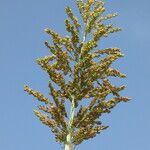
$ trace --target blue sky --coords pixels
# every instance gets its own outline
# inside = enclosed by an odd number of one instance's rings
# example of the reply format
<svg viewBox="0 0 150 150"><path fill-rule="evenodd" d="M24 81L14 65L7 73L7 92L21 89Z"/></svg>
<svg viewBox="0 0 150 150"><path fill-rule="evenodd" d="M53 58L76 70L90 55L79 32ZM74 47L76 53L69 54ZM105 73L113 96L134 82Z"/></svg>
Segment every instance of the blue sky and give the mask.
<svg viewBox="0 0 150 150"><path fill-rule="evenodd" d="M34 115L32 110L36 108L37 103L32 96L28 96L23 90L23 86L27 84L35 89L41 91L47 95L48 91L47 85L48 77L46 73L42 71L35 61L38 58L47 55L48 51L44 46L44 41L50 39L43 31L45 27L50 27L62 34L66 33L65 31L63 23L66 16L64 13L64 9L66 5L70 5L73 9L75 9L73 0L26 0L22 1L18 0L0 0L0 85L0 149L5 150L42 150L40 149L47 150L61 149L59 145L55 142L54 137L47 126L42 125ZM116 81L127 85L127 88L123 94L130 96L133 100L127 103L122 103L113 109L112 113L103 117L103 124L111 126L109 128L95 138L84 143L77 147L77 150L85 149L88 150L92 149L97 150L146 150L150 149L150 95L150 77L150 28L150 8L149 10L150 0L136 0L128 1L112 0L114 1L105 0L106 4L107 12L118 12L120 15L112 20L114 24L123 28L122 32L115 34L104 40L104 45L107 47L120 47L125 55L123 59L119 60L116 64L122 71L128 75L126 79Z"/></svg>

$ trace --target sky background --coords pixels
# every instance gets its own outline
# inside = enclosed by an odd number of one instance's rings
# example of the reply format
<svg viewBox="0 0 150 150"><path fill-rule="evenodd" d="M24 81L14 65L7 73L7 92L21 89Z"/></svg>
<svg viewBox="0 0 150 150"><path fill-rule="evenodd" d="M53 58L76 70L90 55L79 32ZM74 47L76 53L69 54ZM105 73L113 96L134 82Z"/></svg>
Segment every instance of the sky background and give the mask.
<svg viewBox="0 0 150 150"><path fill-rule="evenodd" d="M36 64L35 60L40 57L47 55L48 51L43 44L45 40L50 40L49 36L43 32L44 28L49 27L57 31L62 34L66 34L63 23L66 16L64 13L64 9L66 5L70 5L75 10L75 4L73 0L4 0L0 0L0 150L7 150L58 150L62 148L55 142L54 137L46 126L42 125L34 115L32 111L34 108L35 110L38 103L34 98L23 91L23 86L28 85L48 95L48 87L47 89L48 78L47 74ZM77 150L121 150L150 150L150 75L150 8L150 0L135 0L129 1L112 0L114 1L105 0L107 12L119 12L119 17L113 19L112 22L116 25L123 28L122 32L116 33L105 39L103 45L107 47L120 47L125 55L125 57L117 62L116 65L123 72L127 74L127 79L118 79L116 83L123 83L127 85L127 89L122 94L132 97L132 101L126 103L122 103L113 109L112 113L102 117L103 124L111 126L95 138L84 143L77 147Z"/></svg>

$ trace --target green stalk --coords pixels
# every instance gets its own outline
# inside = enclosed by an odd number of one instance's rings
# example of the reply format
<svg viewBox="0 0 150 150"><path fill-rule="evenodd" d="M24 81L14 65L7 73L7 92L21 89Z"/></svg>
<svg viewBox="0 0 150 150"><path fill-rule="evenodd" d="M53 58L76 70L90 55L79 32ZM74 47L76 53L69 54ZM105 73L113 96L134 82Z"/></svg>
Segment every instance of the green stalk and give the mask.
<svg viewBox="0 0 150 150"><path fill-rule="evenodd" d="M68 124L68 134L66 140L65 146L65 150L73 150L74 148L74 144L72 142L72 138L73 130L74 130L72 126L73 120L74 119L75 107L74 97L72 97L71 108L70 112L70 116Z"/></svg>

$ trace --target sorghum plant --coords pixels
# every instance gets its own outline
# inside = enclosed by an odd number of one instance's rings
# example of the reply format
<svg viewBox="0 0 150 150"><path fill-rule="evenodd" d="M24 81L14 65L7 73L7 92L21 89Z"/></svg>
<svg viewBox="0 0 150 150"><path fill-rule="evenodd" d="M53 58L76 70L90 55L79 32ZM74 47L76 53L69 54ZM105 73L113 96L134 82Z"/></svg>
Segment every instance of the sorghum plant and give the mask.
<svg viewBox="0 0 150 150"><path fill-rule="evenodd" d="M103 114L110 113L112 108L120 102L127 102L130 98L121 96L119 92L125 89L125 86L115 86L110 81L110 77L117 77L124 78L126 75L111 67L114 61L124 56L119 48L114 48L98 49L98 43L102 38L106 38L112 33L122 30L112 24L105 24L104 21L117 16L117 13L102 15L105 11L104 2L97 0L88 0L84 1L80 0L76 0L77 7L81 16L81 22L74 14L68 5L65 10L68 17L65 21L65 26L69 35L64 37L51 29L47 28L44 31L52 37L52 44L46 41L45 45L50 51L50 55L37 59L37 62L43 70L47 72L49 76L49 81L48 85L49 89L49 94L53 101L46 97L41 93L27 86L23 87L25 91L32 95L45 104L38 106L39 111L34 110L35 115L39 118L41 122L49 127L54 134L57 142L63 144L65 150L73 150L77 144L78 145L84 141L94 137L109 126L103 126L99 118ZM70 111L68 112L66 108L66 102L70 102Z"/></svg>

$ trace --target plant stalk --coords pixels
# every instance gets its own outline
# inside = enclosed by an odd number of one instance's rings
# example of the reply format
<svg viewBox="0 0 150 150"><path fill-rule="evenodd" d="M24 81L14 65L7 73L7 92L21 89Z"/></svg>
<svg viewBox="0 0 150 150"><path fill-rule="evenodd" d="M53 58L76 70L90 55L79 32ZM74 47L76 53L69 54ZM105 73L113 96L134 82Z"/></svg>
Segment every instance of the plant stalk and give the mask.
<svg viewBox="0 0 150 150"><path fill-rule="evenodd" d="M75 106L74 97L72 96L71 95L72 99L71 108L70 112L70 116L69 120L68 127L69 132L66 138L66 141L64 146L64 150L74 150L74 144L72 142L72 135L74 131L73 126L72 128L73 118L74 120ZM84 29L83 38L83 41L81 42L85 43L87 35L87 34ZM79 59L80 61L81 54L80 52ZM86 24L84 24L84 28L85 28ZM83 46L81 49L81 53L83 48Z"/></svg>
<svg viewBox="0 0 150 150"><path fill-rule="evenodd" d="M70 112L70 116L68 124L68 134L66 138L66 141L64 146L64 150L73 150L74 148L74 144L72 142L72 138L73 130L74 130L72 126L73 120L74 119L75 107L74 97L72 97L71 108Z"/></svg>

